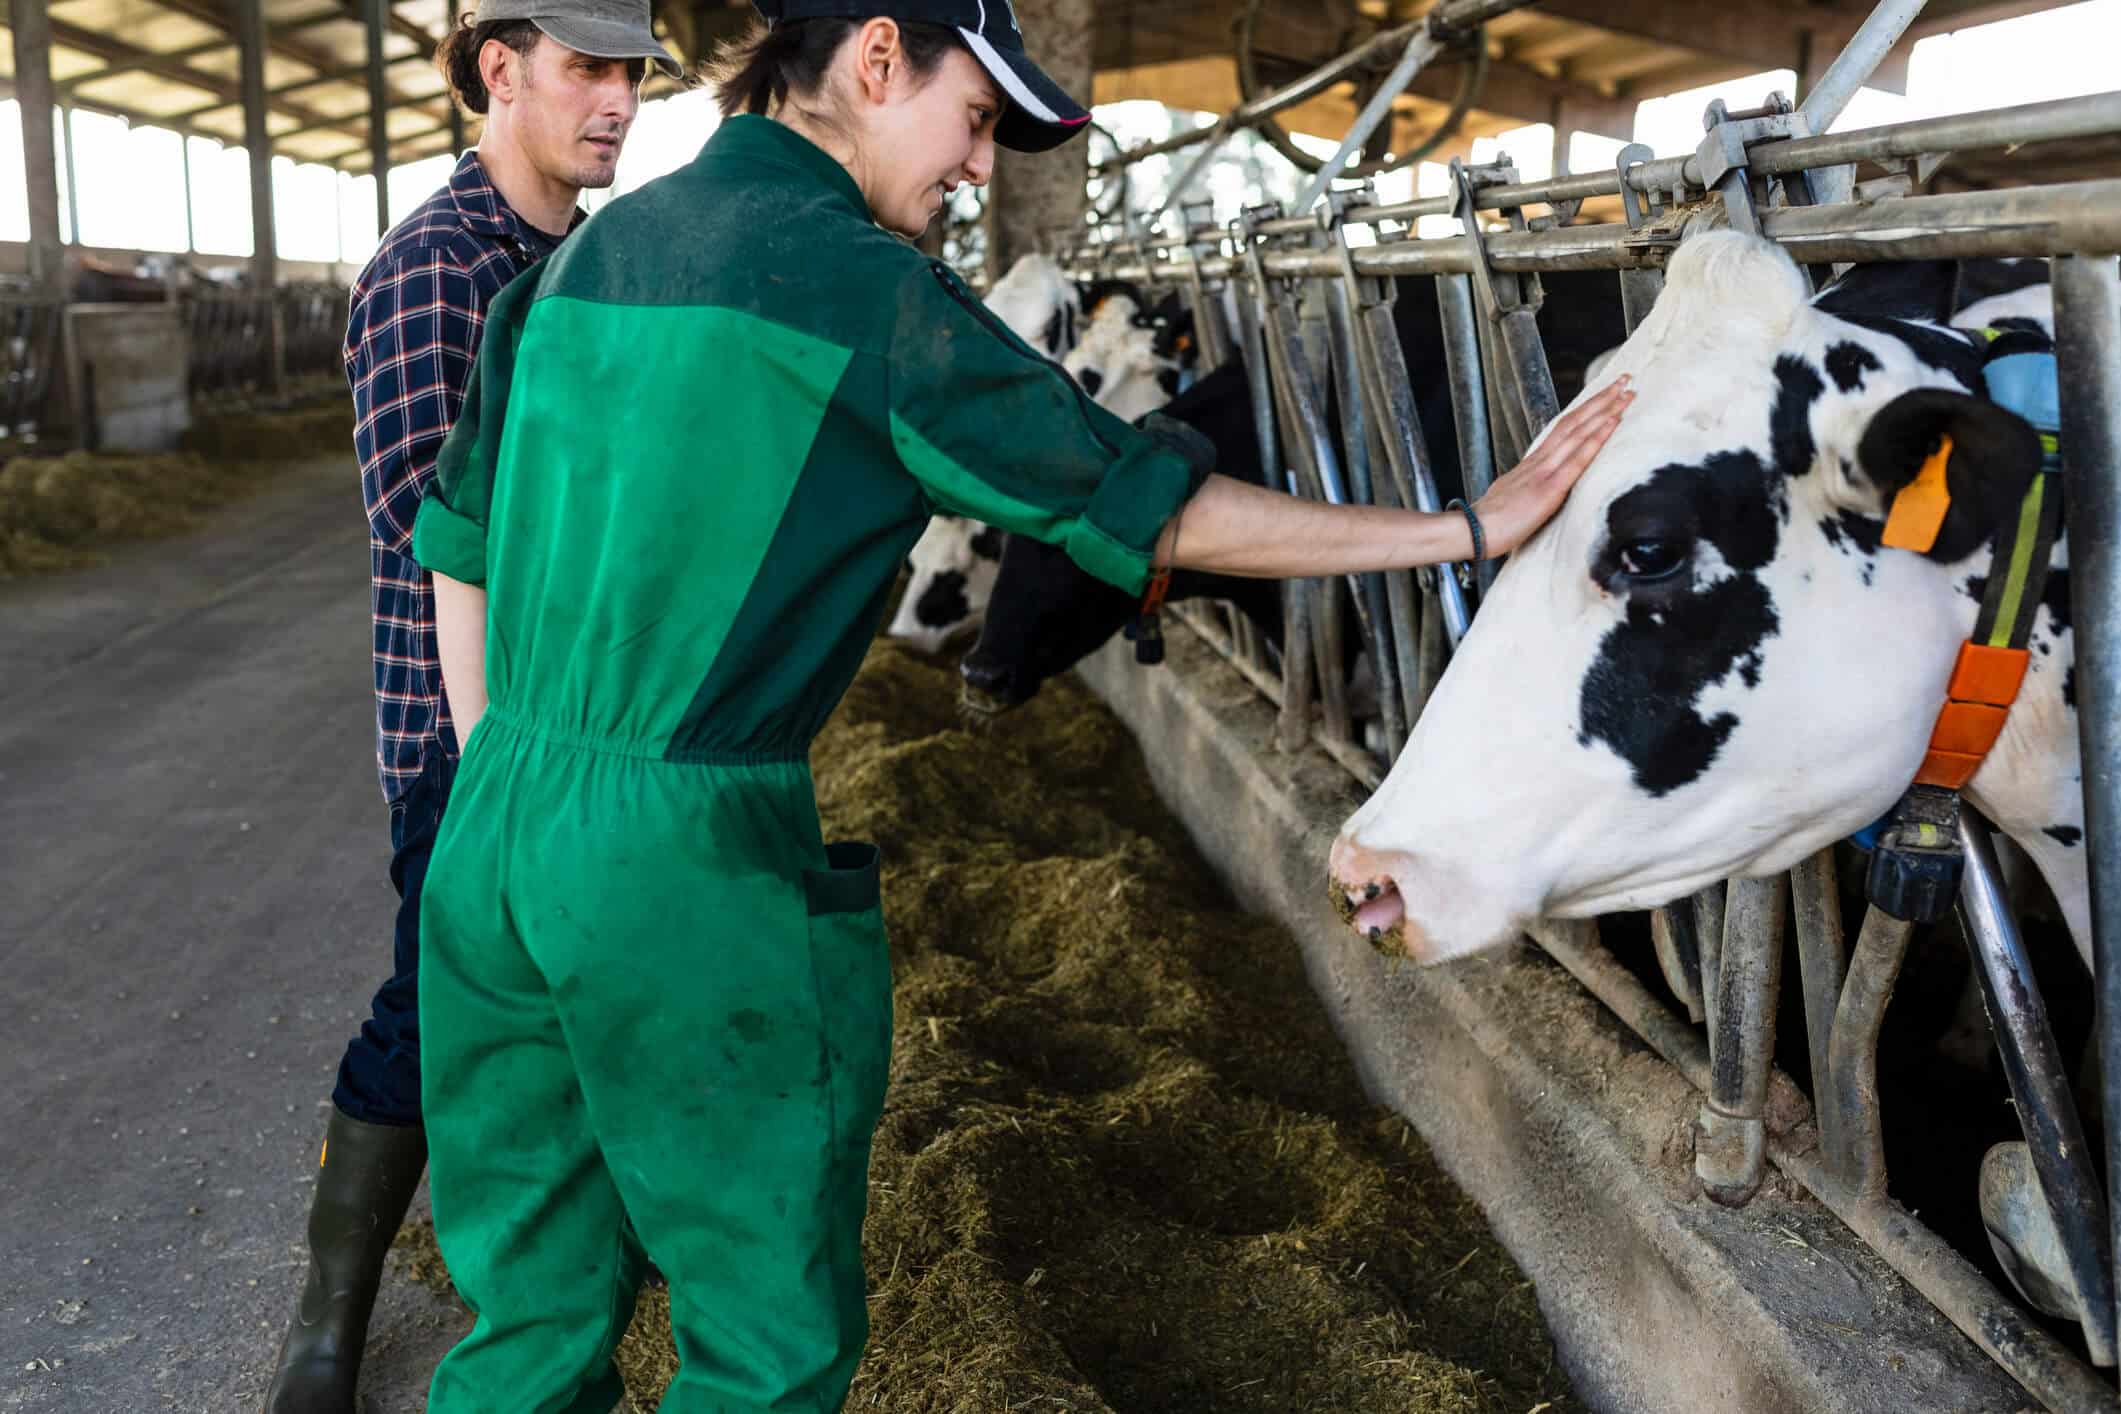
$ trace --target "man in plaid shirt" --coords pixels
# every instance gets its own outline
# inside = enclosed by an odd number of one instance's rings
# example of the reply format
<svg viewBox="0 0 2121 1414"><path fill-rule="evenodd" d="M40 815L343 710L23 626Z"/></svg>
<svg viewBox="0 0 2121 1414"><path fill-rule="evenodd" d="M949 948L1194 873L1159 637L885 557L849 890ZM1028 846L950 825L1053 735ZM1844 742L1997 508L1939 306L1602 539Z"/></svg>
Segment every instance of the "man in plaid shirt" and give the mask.
<svg viewBox="0 0 2121 1414"><path fill-rule="evenodd" d="M266 1402L266 1414L353 1414L357 1375L382 1264L426 1164L418 1058L418 921L421 891L458 751L438 665L431 581L410 555L414 520L439 450L462 405L490 302L509 280L551 252L580 219L579 191L610 186L648 61L682 74L650 30L649 0L484 0L475 15L464 15L435 56L458 102L486 119L479 147L461 157L448 183L387 234L352 289L344 358L355 406L355 441L370 532L378 767L391 818L391 879L399 894L393 971L341 1062L308 1229L310 1266Z"/></svg>

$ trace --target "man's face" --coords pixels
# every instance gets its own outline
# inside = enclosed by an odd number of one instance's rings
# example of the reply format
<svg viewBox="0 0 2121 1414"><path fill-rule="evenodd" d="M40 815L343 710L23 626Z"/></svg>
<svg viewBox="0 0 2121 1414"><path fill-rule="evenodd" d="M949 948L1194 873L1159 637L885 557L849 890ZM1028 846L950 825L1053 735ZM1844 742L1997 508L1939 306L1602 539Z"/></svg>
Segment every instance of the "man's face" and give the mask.
<svg viewBox="0 0 2121 1414"><path fill-rule="evenodd" d="M612 184L622 145L638 108L638 90L645 73L645 61L598 58L568 48L543 35L527 55L510 55L520 76L515 97L515 126L522 148L540 172L552 180L583 189L604 189Z"/></svg>

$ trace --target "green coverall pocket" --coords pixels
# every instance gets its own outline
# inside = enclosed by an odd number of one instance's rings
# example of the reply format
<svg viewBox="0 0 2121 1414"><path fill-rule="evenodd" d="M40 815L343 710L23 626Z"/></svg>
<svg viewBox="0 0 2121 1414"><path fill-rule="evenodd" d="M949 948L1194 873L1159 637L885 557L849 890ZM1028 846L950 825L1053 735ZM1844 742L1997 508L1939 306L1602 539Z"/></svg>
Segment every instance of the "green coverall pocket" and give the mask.
<svg viewBox="0 0 2121 1414"><path fill-rule="evenodd" d="M887 934L881 912L879 854L874 844L836 843L827 846L827 869L804 871L811 953L821 1011L834 1105L834 1137L837 1147L865 1152L881 1111L888 1078L892 1036L891 969Z"/></svg>

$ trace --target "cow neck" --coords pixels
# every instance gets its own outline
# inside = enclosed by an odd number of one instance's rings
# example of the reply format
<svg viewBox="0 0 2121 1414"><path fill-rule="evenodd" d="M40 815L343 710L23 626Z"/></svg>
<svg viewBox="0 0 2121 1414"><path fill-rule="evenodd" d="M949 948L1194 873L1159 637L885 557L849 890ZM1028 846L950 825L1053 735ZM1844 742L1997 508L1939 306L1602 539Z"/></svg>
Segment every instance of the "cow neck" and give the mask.
<svg viewBox="0 0 2121 1414"><path fill-rule="evenodd" d="M2042 458L2014 516L2000 527L1991 544L1992 562L1973 630L1961 647L1915 783L1960 791L1972 780L1998 741L2023 684L2030 663L2030 638L2051 570L2053 550L2061 532L2063 500L2058 438L2041 430ZM1921 553L1933 546L1950 500L1944 473L1954 444L1947 434L1913 481L1895 497L1882 544ZM2001 331L1989 329L1981 333L1992 342Z"/></svg>

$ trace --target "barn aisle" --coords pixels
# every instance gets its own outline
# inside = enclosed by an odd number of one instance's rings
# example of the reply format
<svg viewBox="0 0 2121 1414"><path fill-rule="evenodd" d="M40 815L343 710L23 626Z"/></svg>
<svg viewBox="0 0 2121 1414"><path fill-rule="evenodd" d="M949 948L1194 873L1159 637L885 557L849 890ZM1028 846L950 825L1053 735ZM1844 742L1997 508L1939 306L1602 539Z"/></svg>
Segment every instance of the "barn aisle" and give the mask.
<svg viewBox="0 0 2121 1414"><path fill-rule="evenodd" d="M1071 679L981 736L958 725L954 672L880 643L814 754L829 831L882 843L899 994L893 1088L877 1145L868 1240L875 1339L849 1408L909 1411L1046 1407L1093 1411L1462 1411L1573 1407L1529 1288L1473 1210L1396 1118L1365 1103L1285 935L1235 911L1150 790L1136 746L1116 719ZM240 1411L255 1408L301 1268L300 1235L330 1072L376 981L391 902L369 752L365 561L350 465L320 458L181 541L122 549L111 568L0 585L0 966L6 967L0 1135L0 1411ZM464 1328L421 1205L387 1277L366 1371L367 1414L416 1414L433 1363ZM671 1370L665 1303L649 1292L623 1358L643 1409Z"/></svg>
<svg viewBox="0 0 2121 1414"><path fill-rule="evenodd" d="M182 540L120 548L109 568L0 584L0 1002L0 1412L224 1414L256 1407L301 1270L300 1236L332 1072L388 959L387 815L372 770L365 547L352 460L330 456L287 469L265 490ZM395 1279L385 1288L370 1365L371 1414L402 1414L424 1405L425 1373L462 1326L454 1307Z"/></svg>

